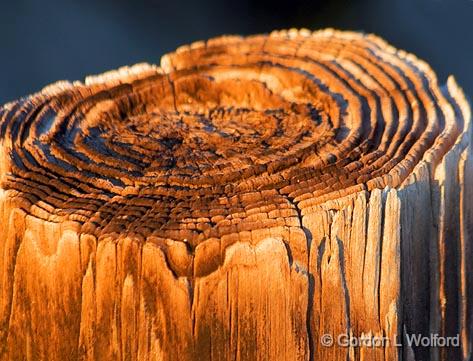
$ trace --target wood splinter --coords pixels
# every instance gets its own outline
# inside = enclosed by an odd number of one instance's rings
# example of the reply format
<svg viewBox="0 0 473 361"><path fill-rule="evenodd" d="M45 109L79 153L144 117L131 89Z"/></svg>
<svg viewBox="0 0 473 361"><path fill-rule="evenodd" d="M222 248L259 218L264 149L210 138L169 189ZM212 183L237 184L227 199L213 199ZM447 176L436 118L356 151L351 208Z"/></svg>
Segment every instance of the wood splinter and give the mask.
<svg viewBox="0 0 473 361"><path fill-rule="evenodd" d="M137 360L141 361L242 360L471 360L473 335L473 299L472 256L473 198L472 135L469 105L452 76L441 86L431 68L413 55L397 50L376 36L328 29L315 32L292 30L248 37L226 36L182 47L162 58L160 66L141 64L87 78L84 83L58 82L33 95L0 107L0 360ZM406 344L406 338L415 334L458 338L458 345L427 347ZM389 340L375 346L340 343L365 337Z"/></svg>

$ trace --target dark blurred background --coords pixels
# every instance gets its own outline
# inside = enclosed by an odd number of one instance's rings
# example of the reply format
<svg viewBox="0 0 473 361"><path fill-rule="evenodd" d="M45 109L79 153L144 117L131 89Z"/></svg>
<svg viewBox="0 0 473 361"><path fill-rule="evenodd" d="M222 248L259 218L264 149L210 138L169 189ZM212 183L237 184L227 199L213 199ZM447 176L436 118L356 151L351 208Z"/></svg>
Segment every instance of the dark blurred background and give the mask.
<svg viewBox="0 0 473 361"><path fill-rule="evenodd" d="M430 63L437 72L441 81L453 73L469 95L473 95L473 0L294 0L290 1L272 0L255 1L245 0L234 1L208 0L200 1L144 0L14 0L1 2L0 8L0 104L31 93L54 81L62 79L74 80L81 79L86 75L98 73L124 65L145 61L159 64L160 56L180 45L226 33L246 34L268 32L274 29L297 27L313 29L332 27L377 33L397 47L414 53Z"/></svg>

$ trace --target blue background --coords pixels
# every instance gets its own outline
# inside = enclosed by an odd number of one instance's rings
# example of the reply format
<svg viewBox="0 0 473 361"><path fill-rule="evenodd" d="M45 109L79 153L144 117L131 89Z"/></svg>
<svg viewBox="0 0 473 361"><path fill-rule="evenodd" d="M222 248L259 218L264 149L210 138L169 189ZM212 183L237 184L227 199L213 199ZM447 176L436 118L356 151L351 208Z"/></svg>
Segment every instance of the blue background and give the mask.
<svg viewBox="0 0 473 361"><path fill-rule="evenodd" d="M123 65L146 61L157 64L161 55L183 44L227 33L248 34L266 32L279 28L300 27L315 29L329 26L377 33L397 47L413 52L431 64L443 82L449 74L454 74L469 95L473 94L473 0L358 0L310 1L296 0L288 1L266 0L257 2L245 0L236 1L208 0L203 1L115 0L84 0L80 1L60 0L17 0L0 3L0 104L31 93L52 82L60 79L79 80L90 74L100 73Z"/></svg>

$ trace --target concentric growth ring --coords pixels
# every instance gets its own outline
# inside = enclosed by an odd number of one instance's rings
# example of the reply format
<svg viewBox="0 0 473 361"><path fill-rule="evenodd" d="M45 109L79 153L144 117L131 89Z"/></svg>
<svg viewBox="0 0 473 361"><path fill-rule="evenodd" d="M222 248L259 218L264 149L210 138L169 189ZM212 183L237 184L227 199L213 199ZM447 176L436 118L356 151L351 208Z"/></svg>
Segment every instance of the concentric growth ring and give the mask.
<svg viewBox="0 0 473 361"><path fill-rule="evenodd" d="M84 231L100 236L116 234L134 234L138 237L187 242L191 248L210 238L237 238L255 231L291 226L312 205L364 189L399 187L422 159L434 165L462 134L466 116L462 113L463 95L451 79L447 87L439 87L435 75L427 65L413 56L397 50L372 35L327 30L316 32L290 30L249 37L222 37L184 47L163 57L161 66L139 65L86 79L85 83L57 83L30 97L7 105L1 110L0 129L2 156L0 174L3 188L12 190L19 205L30 214L49 221L75 220L81 223Z"/></svg>

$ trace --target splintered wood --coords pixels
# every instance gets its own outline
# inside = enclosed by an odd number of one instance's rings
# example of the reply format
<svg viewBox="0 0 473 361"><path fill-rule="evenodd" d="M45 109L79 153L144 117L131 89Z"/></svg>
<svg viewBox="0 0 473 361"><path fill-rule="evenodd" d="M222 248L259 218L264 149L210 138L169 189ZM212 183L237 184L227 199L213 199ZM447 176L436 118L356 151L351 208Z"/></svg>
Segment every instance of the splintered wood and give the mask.
<svg viewBox="0 0 473 361"><path fill-rule="evenodd" d="M31 96L5 105L0 111L0 360L85 360L311 360L471 360L473 333L473 241L472 135L468 102L452 77L442 86L428 64L372 35L326 30L314 32L290 30L249 37L226 36L185 46L163 57L160 66L142 64L87 78L84 83L58 82ZM412 335L450 339L450 345L433 347L412 343Z"/></svg>

